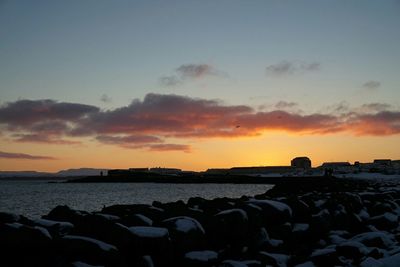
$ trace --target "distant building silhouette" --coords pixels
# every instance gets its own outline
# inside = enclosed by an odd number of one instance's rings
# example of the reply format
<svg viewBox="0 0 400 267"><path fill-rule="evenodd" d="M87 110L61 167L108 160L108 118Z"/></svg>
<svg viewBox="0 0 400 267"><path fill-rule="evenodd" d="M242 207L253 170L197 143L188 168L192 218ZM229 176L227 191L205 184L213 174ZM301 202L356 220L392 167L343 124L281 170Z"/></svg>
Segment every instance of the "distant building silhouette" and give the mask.
<svg viewBox="0 0 400 267"><path fill-rule="evenodd" d="M373 163L378 166L383 167L388 167L392 166L392 160L388 159L375 159Z"/></svg>
<svg viewBox="0 0 400 267"><path fill-rule="evenodd" d="M311 165L311 160L307 157L297 157L291 160L291 166L297 168L305 169L306 170L311 169L312 163Z"/></svg>
<svg viewBox="0 0 400 267"><path fill-rule="evenodd" d="M173 168L167 168L157 167L155 168L150 168L149 171L154 173L170 175L174 175L182 173L182 171L181 169Z"/></svg>

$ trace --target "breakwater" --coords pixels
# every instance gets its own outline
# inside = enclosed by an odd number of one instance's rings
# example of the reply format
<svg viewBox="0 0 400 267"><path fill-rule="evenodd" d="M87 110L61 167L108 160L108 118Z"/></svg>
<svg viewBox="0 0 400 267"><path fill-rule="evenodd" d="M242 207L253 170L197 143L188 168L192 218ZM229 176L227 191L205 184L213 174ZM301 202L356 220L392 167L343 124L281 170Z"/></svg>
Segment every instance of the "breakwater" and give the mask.
<svg viewBox="0 0 400 267"><path fill-rule="evenodd" d="M266 266L393 266L400 261L400 239L399 216L400 192L397 181L380 183L329 178L310 181L300 179L296 181L279 183L273 189L253 197L204 199L197 197L191 198L186 202L180 201L167 203L155 202L150 205L113 205L94 212L73 210L66 206L58 206L40 219L33 220L20 215L0 212L0 266L185 266L247 267Z"/></svg>

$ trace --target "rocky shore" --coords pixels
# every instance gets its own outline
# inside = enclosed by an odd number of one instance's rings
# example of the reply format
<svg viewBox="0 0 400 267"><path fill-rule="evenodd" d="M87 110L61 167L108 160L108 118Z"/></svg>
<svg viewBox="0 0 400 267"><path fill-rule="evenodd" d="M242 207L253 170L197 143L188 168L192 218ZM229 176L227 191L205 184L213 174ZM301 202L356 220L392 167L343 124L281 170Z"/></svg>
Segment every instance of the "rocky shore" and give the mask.
<svg viewBox="0 0 400 267"><path fill-rule="evenodd" d="M184 267L234 267L295 266L299 267L328 266L340 266L385 267L400 266L400 189L397 181L383 182L328 178L324 179L280 183L264 194L233 199L224 197L211 200L195 197L186 202L180 201L169 203L154 202L150 205L137 204L108 206L97 212L78 211L65 206L58 206L40 219L30 219L23 216L0 211L0 266L110 266L165 267L169 266Z"/></svg>

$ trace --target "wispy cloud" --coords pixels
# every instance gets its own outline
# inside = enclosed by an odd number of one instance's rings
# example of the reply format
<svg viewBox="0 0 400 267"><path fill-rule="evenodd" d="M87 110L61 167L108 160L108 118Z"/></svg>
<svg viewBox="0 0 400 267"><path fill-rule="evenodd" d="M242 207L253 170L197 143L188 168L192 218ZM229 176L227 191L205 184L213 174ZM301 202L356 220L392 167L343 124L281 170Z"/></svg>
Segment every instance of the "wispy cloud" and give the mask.
<svg viewBox="0 0 400 267"><path fill-rule="evenodd" d="M214 67L210 65L206 64L184 64L177 68L176 71L181 77L181 78L185 79L189 78L190 79L195 79L202 78L209 75L217 75L218 71L214 69Z"/></svg>
<svg viewBox="0 0 400 267"><path fill-rule="evenodd" d="M298 103L281 101L262 111L246 105L227 105L218 100L187 97L178 95L149 94L143 99L135 99L129 105L109 110L101 110L97 107L71 103L64 103L51 100L39 100L33 101L21 100L0 106L0 132L6 137L18 142L29 142L67 144L78 141L82 137L88 137L100 143L120 146L125 148L167 151L174 150L188 152L192 148L184 143L192 139L201 138L257 136L267 131L282 131L306 134L331 134L343 132L355 135L375 135L380 136L400 134L400 111L394 107L383 103L370 103L356 107L352 107L346 103L327 108L320 112L312 113L299 112ZM16 105L22 110L12 116L8 116ZM179 140L180 144L171 143L170 140ZM58 103L62 105L62 112L59 111Z"/></svg>
<svg viewBox="0 0 400 267"><path fill-rule="evenodd" d="M321 66L322 65L318 62L308 62L310 63L304 62L303 62L281 61L281 62L267 66L266 69L266 73L269 75L278 76L282 76L291 75L297 73L307 72L311 72L320 70Z"/></svg>
<svg viewBox="0 0 400 267"><path fill-rule="evenodd" d="M54 160L57 158L47 156L43 156L33 155L21 153L15 153L0 151L0 158L6 159L10 159L33 160Z"/></svg>
<svg viewBox="0 0 400 267"><path fill-rule="evenodd" d="M164 76L159 79L160 84L164 86L169 87L176 86L182 83L182 80L175 75L171 75L173 76Z"/></svg>
<svg viewBox="0 0 400 267"><path fill-rule="evenodd" d="M189 145L175 144L152 144L154 145L149 145L147 148L151 151L181 151L186 153L190 153L191 152L191 148Z"/></svg>
<svg viewBox="0 0 400 267"><path fill-rule="evenodd" d="M282 101L280 101L278 102L274 105L276 109L281 110L292 109L298 106L298 103L292 102Z"/></svg>
<svg viewBox="0 0 400 267"><path fill-rule="evenodd" d="M112 102L112 98L107 95L108 94L104 94L100 97L100 101L105 102L103 103L108 103Z"/></svg>
<svg viewBox="0 0 400 267"><path fill-rule="evenodd" d="M159 79L160 84L167 87L180 85L181 84L188 80L202 79L208 76L226 76L226 74L218 70L214 66L207 64L183 64L175 69L174 75L164 76Z"/></svg>
<svg viewBox="0 0 400 267"><path fill-rule="evenodd" d="M378 81L371 80L366 82L361 86L365 89L371 91L377 90L381 85L382 84Z"/></svg>

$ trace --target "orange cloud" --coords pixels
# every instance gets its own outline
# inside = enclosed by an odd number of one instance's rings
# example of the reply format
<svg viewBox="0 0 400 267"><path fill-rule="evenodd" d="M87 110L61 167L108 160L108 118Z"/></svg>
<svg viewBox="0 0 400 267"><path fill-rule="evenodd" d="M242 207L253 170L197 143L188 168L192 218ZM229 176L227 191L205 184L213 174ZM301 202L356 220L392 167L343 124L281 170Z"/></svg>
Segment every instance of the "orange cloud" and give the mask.
<svg viewBox="0 0 400 267"><path fill-rule="evenodd" d="M0 151L0 158L6 159L10 159L33 160L55 160L56 158L48 156L43 156L33 155L21 153L15 153Z"/></svg>
<svg viewBox="0 0 400 267"><path fill-rule="evenodd" d="M356 135L392 135L400 133L400 111L392 110L389 105L378 103L360 106L361 108L348 109L329 113L299 114L293 111L282 110L275 106L275 110L261 112L257 112L252 107L244 105L225 105L219 101L173 95L149 94L142 100L135 99L130 105L110 110L102 111L98 107L80 104L59 102L52 100L21 100L3 105L0 109L0 123L1 131L11 137L17 142L68 143L80 137L94 137L97 142L131 148L137 148L162 151L176 150L181 151L189 151L190 147L185 144L171 144L166 142L170 138L185 140L192 138L200 138L256 136L268 131L277 130L297 133L314 134L331 134L341 132L346 132Z"/></svg>

